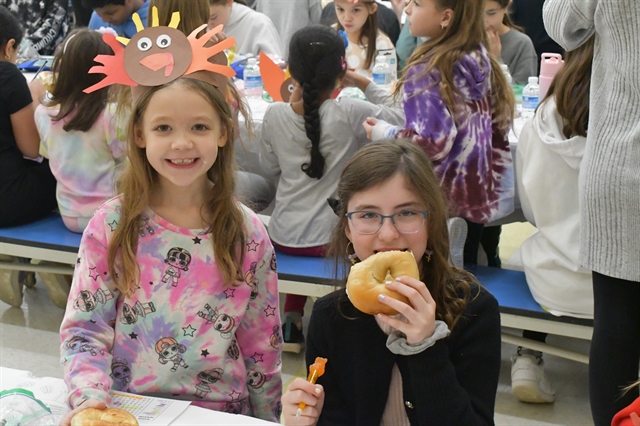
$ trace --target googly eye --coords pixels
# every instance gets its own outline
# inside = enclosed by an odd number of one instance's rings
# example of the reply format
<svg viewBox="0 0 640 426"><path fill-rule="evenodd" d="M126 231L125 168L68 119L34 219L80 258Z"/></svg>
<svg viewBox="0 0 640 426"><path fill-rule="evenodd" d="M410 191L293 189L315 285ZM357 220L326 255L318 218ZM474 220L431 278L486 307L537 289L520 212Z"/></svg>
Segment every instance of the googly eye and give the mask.
<svg viewBox="0 0 640 426"><path fill-rule="evenodd" d="M138 49L141 51L148 51L152 46L152 41L147 37L143 37L138 40L137 45Z"/></svg>
<svg viewBox="0 0 640 426"><path fill-rule="evenodd" d="M169 35L163 34L158 37L156 42L158 47L163 48L163 49L169 47L171 44L171 38Z"/></svg>
<svg viewBox="0 0 640 426"><path fill-rule="evenodd" d="M293 92L295 88L293 84L291 84L293 83L289 84L287 88L290 93L294 93Z"/></svg>

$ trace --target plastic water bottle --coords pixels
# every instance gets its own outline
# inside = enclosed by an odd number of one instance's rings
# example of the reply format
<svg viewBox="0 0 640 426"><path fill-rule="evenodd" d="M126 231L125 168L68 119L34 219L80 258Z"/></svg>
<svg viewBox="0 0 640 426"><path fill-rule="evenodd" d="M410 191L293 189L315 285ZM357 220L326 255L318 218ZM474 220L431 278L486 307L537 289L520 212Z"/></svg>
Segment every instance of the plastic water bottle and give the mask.
<svg viewBox="0 0 640 426"><path fill-rule="evenodd" d="M391 69L389 63L388 57L383 55L378 55L375 60L375 64L372 71L373 82L382 87L390 87L392 80Z"/></svg>
<svg viewBox="0 0 640 426"><path fill-rule="evenodd" d="M562 59L562 55L553 53L543 53L541 62L539 82L540 89L539 90L539 95L540 99L544 99L553 79L557 73L563 66L564 63Z"/></svg>
<svg viewBox="0 0 640 426"><path fill-rule="evenodd" d="M244 82L244 93L247 98L262 98L263 88L259 65L258 67L257 63L256 58L249 58L247 61L247 65L244 70L243 78Z"/></svg>
<svg viewBox="0 0 640 426"><path fill-rule="evenodd" d="M383 55L387 57L389 65L391 72L391 82L395 82L397 79L397 67L398 65L396 56L393 49L387 49L378 51L378 56Z"/></svg>
<svg viewBox="0 0 640 426"><path fill-rule="evenodd" d="M528 78L528 84L524 88L522 94L522 111L524 117L529 117L534 115L537 106L539 102L539 92L538 77L532 76Z"/></svg>
<svg viewBox="0 0 640 426"><path fill-rule="evenodd" d="M505 77L506 78L509 85L510 86L514 85L513 84L513 79L509 71L508 66L509 65L504 64L500 64L500 66Z"/></svg>

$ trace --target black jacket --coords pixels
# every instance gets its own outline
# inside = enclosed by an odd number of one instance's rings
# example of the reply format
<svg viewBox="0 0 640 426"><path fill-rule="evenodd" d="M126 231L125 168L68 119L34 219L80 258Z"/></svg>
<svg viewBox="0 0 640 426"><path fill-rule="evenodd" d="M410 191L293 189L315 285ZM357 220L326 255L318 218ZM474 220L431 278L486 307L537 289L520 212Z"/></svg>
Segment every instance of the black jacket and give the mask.
<svg viewBox="0 0 640 426"><path fill-rule="evenodd" d="M307 367L319 356L328 358L325 374L317 380L325 389L325 403L318 425L379 425L385 408L393 366L397 363L402 376L405 409L412 425L447 426L493 425L494 409L501 358L500 315L496 299L484 290L473 300L478 288L474 288L465 313L451 334L419 354L408 356L395 355L386 348L387 337L378 326L374 317L358 312L348 300L344 290L327 295L315 303L310 321L306 354ZM355 319L347 319L337 311L338 299L345 316Z"/></svg>

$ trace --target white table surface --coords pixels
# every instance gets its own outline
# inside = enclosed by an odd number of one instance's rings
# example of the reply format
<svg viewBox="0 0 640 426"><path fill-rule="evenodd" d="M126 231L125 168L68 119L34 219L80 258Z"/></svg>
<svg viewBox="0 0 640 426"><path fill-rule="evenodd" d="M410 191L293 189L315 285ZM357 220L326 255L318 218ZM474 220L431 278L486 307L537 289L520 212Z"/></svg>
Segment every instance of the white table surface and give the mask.
<svg viewBox="0 0 640 426"><path fill-rule="evenodd" d="M170 424L170 426L209 426L213 425L220 426L265 426L278 424L257 419L252 417L232 414L215 411L193 406L189 406L185 411ZM48 396L42 393L47 384L55 383L57 385L64 385L64 381L60 379L47 377L43 378L34 377L29 371L0 367L0 390L6 390L3 384L3 381L15 378L24 378L23 384L24 388L33 392L36 398L46 400Z"/></svg>

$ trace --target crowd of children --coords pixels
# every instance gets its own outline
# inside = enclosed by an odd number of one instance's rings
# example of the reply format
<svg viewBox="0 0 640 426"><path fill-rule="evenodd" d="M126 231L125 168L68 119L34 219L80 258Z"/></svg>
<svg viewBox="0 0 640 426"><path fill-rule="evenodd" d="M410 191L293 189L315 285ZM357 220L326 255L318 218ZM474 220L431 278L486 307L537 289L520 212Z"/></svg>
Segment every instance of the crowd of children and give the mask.
<svg viewBox="0 0 640 426"><path fill-rule="evenodd" d="M329 7L337 21L320 26L320 0L297 1L286 20L280 3L261 0L253 8L243 0L81 0L93 12L86 28L69 30L68 2L39 1L40 22L15 2L0 0L0 199L0 228L35 221L58 209L66 228L83 235L61 330L61 358L72 410L62 422L66 426L81 409L109 406L110 389L189 400L202 407L293 425L340 424L492 424L500 364L500 315L496 301L469 272L451 265L447 218L457 215L467 222L464 267L475 265L485 225L513 212L516 182L508 136L514 120L515 97L500 64L506 64L516 85L537 74L539 57L529 36L509 18L510 0L422 0L392 1L389 9L373 0L335 0ZM521 248L529 286L537 301L559 315L595 318L590 370L591 405L596 426L608 425L615 416L640 425L636 412L640 350L638 235L637 126L632 125L640 104L636 91L638 58L616 34L640 34L635 0L547 0L544 11L546 28L561 45L572 50L542 104L521 132L517 178L525 214L539 229ZM127 62L95 74L96 57L118 57L125 50L169 47L160 34L121 46L106 33L132 39L147 26L171 26L186 35L202 26L199 37L209 31L201 56L233 36L235 53L257 56L260 52L286 59L291 80L291 101L268 105L258 139L261 170L278 182L268 231L240 194L255 183L236 170L234 150L240 112L249 119L245 103L217 56L193 59L197 67L172 78L173 59L162 82L109 86L126 73ZM306 339L301 328L306 297L287 295L281 320L275 249L294 255L332 258L338 283L345 284L349 266L383 250L411 250L419 264L419 279L401 277L385 285L407 297L408 303L380 297L400 315L366 315L354 308L343 288L315 302ZM521 347L513 358L513 391L522 402L553 402L554 392L544 374L542 354ZM317 385L297 378L282 392L281 351L304 349L307 367L319 356L331 361ZM19 47L27 38L41 54L55 54L50 82L27 81L16 66ZM396 56L395 43L403 25L402 67L391 94L371 81L376 55ZM1 283L1 300L20 307L23 283ZM334 90L357 86L368 100L334 97ZM380 221L376 233L363 232L356 212ZM393 15L393 25L379 25L380 9ZM543 342L546 336L524 330L524 336ZM410 222L410 230L397 226L398 214ZM608 82L605 89L591 86L591 78ZM576 284L557 292L557 280ZM154 70L157 61L142 59L139 63ZM397 26L398 35L382 30Z"/></svg>

